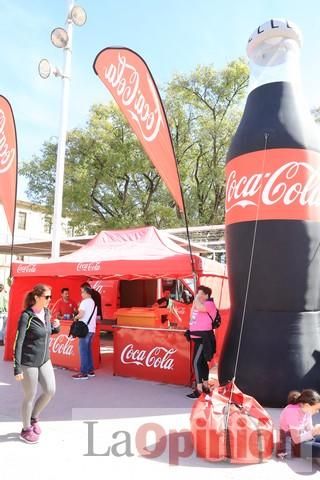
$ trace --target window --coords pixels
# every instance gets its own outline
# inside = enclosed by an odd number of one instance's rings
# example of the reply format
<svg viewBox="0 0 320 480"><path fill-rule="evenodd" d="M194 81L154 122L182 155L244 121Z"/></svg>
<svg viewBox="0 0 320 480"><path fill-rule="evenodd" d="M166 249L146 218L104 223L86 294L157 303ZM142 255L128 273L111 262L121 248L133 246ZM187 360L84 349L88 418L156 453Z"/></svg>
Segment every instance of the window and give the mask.
<svg viewBox="0 0 320 480"><path fill-rule="evenodd" d="M44 232L50 234L51 234L52 230L52 217L48 216L45 216L44 219Z"/></svg>
<svg viewBox="0 0 320 480"><path fill-rule="evenodd" d="M17 255L16 258L17 261L23 262L24 260L24 255Z"/></svg>
<svg viewBox="0 0 320 480"><path fill-rule="evenodd" d="M26 225L27 213L25 212L20 212L22 211L18 212L18 229L22 230L26 230Z"/></svg>

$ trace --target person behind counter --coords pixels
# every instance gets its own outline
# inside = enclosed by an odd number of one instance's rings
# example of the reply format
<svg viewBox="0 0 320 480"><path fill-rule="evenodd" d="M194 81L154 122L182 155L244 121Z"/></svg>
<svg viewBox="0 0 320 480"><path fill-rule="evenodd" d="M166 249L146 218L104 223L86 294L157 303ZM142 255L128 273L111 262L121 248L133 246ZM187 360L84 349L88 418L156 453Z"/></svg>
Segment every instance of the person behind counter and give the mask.
<svg viewBox="0 0 320 480"><path fill-rule="evenodd" d="M14 347L14 371L15 379L21 382L24 393L24 397L22 405L22 413L23 427L20 435L20 439L29 444L37 443L41 434L41 430L38 419L40 414L55 394L55 377L49 353L49 338L51 334L59 333L60 327L60 322L56 318L51 324L50 313L48 307L51 297L51 289L48 285L38 284L27 295L25 300L24 309L20 317ZM42 392L34 404L37 391L38 384L39 382L42 388Z"/></svg>
<svg viewBox="0 0 320 480"><path fill-rule="evenodd" d="M155 307L164 308L168 308L170 305L170 297L171 293L170 290L165 290L163 293L163 297L160 298L156 300L156 302L151 306Z"/></svg>
<svg viewBox="0 0 320 480"><path fill-rule="evenodd" d="M55 304L52 310L52 314L54 318L62 319L67 320L72 320L74 316L77 312L77 305L70 297L69 288L65 287L61 289L61 297Z"/></svg>

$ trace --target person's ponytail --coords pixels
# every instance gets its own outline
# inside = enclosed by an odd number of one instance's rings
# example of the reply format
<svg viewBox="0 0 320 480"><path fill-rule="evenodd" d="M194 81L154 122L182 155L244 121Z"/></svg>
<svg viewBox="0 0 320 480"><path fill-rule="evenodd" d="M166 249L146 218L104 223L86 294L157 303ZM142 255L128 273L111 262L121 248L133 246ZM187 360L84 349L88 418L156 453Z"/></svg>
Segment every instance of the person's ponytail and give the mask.
<svg viewBox="0 0 320 480"><path fill-rule="evenodd" d="M289 392L288 397L287 403L290 404L297 404L299 403L313 405L320 403L320 396L318 392L314 390L310 389L306 389L301 392L297 391L293 391Z"/></svg>
<svg viewBox="0 0 320 480"><path fill-rule="evenodd" d="M301 392L294 390L289 392L287 400L287 404L294 404L298 403L297 400L298 399L300 398Z"/></svg>

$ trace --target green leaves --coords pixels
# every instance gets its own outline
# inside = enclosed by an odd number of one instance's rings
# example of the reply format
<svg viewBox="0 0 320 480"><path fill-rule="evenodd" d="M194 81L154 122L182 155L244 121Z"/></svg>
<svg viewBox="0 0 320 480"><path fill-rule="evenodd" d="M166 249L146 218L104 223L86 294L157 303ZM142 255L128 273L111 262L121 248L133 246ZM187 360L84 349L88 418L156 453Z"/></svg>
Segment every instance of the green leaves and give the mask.
<svg viewBox="0 0 320 480"><path fill-rule="evenodd" d="M218 223L224 222L224 170L225 158L231 139L240 119L241 114L239 106L245 94L248 81L248 67L241 59L230 63L222 72L217 72L213 66L200 66L188 76L177 76L168 84L166 104L172 130L176 154L180 168L180 172L183 182L190 223L196 225Z"/></svg>

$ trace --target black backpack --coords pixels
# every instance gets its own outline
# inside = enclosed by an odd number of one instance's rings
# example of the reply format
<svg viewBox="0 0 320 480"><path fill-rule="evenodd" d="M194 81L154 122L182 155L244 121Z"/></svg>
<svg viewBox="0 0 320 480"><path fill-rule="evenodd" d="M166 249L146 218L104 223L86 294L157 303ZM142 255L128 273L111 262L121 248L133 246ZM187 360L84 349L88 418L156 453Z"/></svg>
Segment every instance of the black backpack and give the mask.
<svg viewBox="0 0 320 480"><path fill-rule="evenodd" d="M217 307L216 311L216 315L214 319L211 316L208 312L207 312L210 317L212 321L212 329L216 329L220 327L222 320L220 313Z"/></svg>
<svg viewBox="0 0 320 480"><path fill-rule="evenodd" d="M95 303L94 309L91 314L89 319L86 323L80 320L74 320L70 326L69 337L78 338L83 338L87 336L89 332L88 326L97 307Z"/></svg>
<svg viewBox="0 0 320 480"><path fill-rule="evenodd" d="M221 324L222 320L219 310L217 308L216 316L214 320L212 322L212 328L215 329L219 328Z"/></svg>

